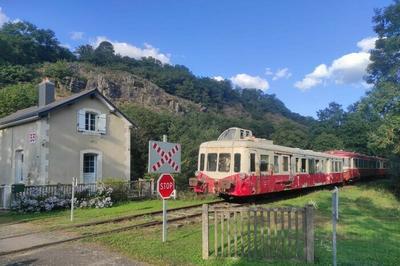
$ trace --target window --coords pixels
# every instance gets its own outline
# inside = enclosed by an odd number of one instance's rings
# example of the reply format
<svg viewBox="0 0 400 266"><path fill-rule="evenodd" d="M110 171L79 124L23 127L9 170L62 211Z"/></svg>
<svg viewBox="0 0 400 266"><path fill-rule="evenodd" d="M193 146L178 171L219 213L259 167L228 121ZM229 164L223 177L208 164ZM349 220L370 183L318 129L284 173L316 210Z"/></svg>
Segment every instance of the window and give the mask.
<svg viewBox="0 0 400 266"><path fill-rule="evenodd" d="M199 169L200 171L204 171L205 159L205 154L203 153L201 154L200 155L200 164Z"/></svg>
<svg viewBox="0 0 400 266"><path fill-rule="evenodd" d="M315 172L315 163L314 159L308 159L308 170L310 171L307 171L311 174L314 174Z"/></svg>
<svg viewBox="0 0 400 266"><path fill-rule="evenodd" d="M306 160L307 159L303 158L301 160L300 172L305 173L306 171Z"/></svg>
<svg viewBox="0 0 400 266"><path fill-rule="evenodd" d="M315 160L315 171L316 173L320 173L321 172L320 169L320 160Z"/></svg>
<svg viewBox="0 0 400 266"><path fill-rule="evenodd" d="M251 153L250 156L250 172L255 172L256 170L255 157L255 153Z"/></svg>
<svg viewBox="0 0 400 266"><path fill-rule="evenodd" d="M274 173L279 173L279 156L274 156Z"/></svg>
<svg viewBox="0 0 400 266"><path fill-rule="evenodd" d="M96 129L96 115L95 113L87 112L85 114L85 130L88 131L95 131Z"/></svg>
<svg viewBox="0 0 400 266"><path fill-rule="evenodd" d="M231 154L227 153L220 153L219 156L218 171L221 172L229 172L230 170Z"/></svg>
<svg viewBox="0 0 400 266"><path fill-rule="evenodd" d="M209 153L207 156L207 171L212 171L212 172L216 171L217 165L217 154L215 153Z"/></svg>
<svg viewBox="0 0 400 266"><path fill-rule="evenodd" d="M234 172L240 172L241 170L241 154L239 153L235 153L234 156Z"/></svg>
<svg viewBox="0 0 400 266"><path fill-rule="evenodd" d="M260 155L260 170L261 172L265 172L268 171L269 167L269 155Z"/></svg>
<svg viewBox="0 0 400 266"><path fill-rule="evenodd" d="M284 172L288 172L289 170L289 158L290 157L286 156L281 157L283 158L283 164L282 162L283 166L283 170Z"/></svg>
<svg viewBox="0 0 400 266"><path fill-rule="evenodd" d="M97 154L89 153L85 153L83 156L83 173L84 183L96 183L97 179Z"/></svg>
<svg viewBox="0 0 400 266"><path fill-rule="evenodd" d="M78 119L77 123L79 132L88 132L98 134L106 134L106 114L102 114L96 110L82 109L78 111Z"/></svg>

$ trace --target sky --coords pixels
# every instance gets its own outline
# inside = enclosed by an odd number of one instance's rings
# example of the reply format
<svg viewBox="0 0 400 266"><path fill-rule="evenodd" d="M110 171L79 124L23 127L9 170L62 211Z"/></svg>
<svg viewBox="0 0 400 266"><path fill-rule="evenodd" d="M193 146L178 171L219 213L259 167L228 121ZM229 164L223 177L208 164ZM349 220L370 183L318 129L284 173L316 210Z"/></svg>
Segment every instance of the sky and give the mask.
<svg viewBox="0 0 400 266"><path fill-rule="evenodd" d="M317 111L326 107L334 100L345 108L360 99L370 87L363 80L369 60L369 50L374 47L375 36L372 20L374 9L388 6L393 1L381 0L326 1L310 0L297 1L283 0L276 1L190 0L182 1L178 0L108 1L97 0L75 1L64 1L42 0L33 1L13 0L0 0L0 26L7 21L27 20L41 28L48 28L54 31L61 44L72 50L80 45L89 43L95 46L105 39L112 42L117 53L135 58L146 56L152 56L167 64L181 64L186 66L197 76L214 78L218 80L229 79L235 87L262 89L267 93L276 95L289 109L302 115L316 117Z"/></svg>

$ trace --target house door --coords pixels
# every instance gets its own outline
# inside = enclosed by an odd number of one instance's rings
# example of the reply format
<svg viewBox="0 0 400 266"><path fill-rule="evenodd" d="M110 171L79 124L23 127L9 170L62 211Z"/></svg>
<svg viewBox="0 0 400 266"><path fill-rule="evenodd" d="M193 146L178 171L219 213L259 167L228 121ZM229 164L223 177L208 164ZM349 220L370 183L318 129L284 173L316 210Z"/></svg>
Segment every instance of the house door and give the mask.
<svg viewBox="0 0 400 266"><path fill-rule="evenodd" d="M97 179L97 154L90 153L86 153L85 155L84 153L83 164L83 178L84 183L96 183Z"/></svg>
<svg viewBox="0 0 400 266"><path fill-rule="evenodd" d="M23 183L24 180L23 175L24 156L23 150L17 150L15 154L15 183Z"/></svg>

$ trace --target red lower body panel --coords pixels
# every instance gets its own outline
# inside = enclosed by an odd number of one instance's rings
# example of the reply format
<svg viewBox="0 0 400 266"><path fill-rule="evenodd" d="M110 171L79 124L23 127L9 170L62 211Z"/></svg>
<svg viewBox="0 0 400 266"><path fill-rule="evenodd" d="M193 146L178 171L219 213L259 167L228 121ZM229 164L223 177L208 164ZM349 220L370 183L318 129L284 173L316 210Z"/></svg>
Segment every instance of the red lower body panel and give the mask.
<svg viewBox="0 0 400 266"><path fill-rule="evenodd" d="M214 179L208 176L203 173L199 173L197 177L198 182L194 189L195 192L200 193L224 194L237 197L242 197L277 192L287 190L291 190L324 185L339 183L343 182L343 173L334 173L326 174L322 173L314 174L298 174L291 177L288 175L261 175L261 176L241 174L237 174L220 179Z"/></svg>

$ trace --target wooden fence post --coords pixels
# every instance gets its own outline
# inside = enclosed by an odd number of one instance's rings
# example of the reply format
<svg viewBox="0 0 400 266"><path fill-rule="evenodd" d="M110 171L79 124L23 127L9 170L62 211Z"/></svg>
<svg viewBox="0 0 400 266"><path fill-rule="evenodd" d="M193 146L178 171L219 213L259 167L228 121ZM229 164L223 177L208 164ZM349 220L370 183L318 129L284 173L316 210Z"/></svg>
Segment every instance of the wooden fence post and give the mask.
<svg viewBox="0 0 400 266"><path fill-rule="evenodd" d="M208 204L203 204L202 209L202 255L203 259L208 259L209 257L209 215L208 210L209 212Z"/></svg>
<svg viewBox="0 0 400 266"><path fill-rule="evenodd" d="M306 205L305 210L305 217L306 221L305 222L305 257L307 262L310 263L314 263L314 209L313 205Z"/></svg>

